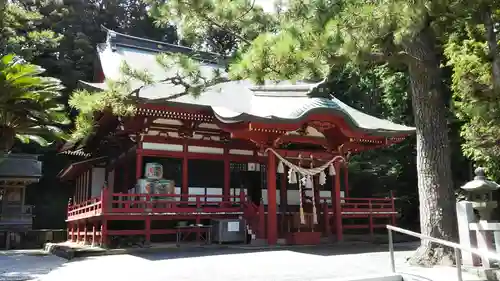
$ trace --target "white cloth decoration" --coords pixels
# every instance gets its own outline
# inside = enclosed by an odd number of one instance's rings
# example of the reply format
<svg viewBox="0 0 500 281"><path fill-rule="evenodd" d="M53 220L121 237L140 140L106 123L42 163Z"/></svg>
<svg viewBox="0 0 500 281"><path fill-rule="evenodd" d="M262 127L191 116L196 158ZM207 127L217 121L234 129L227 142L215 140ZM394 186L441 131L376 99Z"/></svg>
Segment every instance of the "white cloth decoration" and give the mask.
<svg viewBox="0 0 500 281"><path fill-rule="evenodd" d="M333 164L334 163L330 163L329 168L329 174L330 176L334 176L336 175L335 168Z"/></svg>
<svg viewBox="0 0 500 281"><path fill-rule="evenodd" d="M276 152L273 148L268 148L264 151L268 152L270 151L274 154L275 154L278 159L283 162L283 164L290 168L295 170L297 172L302 175L309 175L313 176L319 173L327 168L334 162L338 159L340 159L346 162L345 158L342 156L338 155L332 158L332 159L321 166L315 168L309 169L300 167L294 164L287 160Z"/></svg>
<svg viewBox="0 0 500 281"><path fill-rule="evenodd" d="M296 184L297 182L297 177L296 173L293 169L289 169L288 174L288 182L292 184Z"/></svg>
<svg viewBox="0 0 500 281"><path fill-rule="evenodd" d="M313 190L314 186L313 181L311 176L307 176L306 179L306 188Z"/></svg>
<svg viewBox="0 0 500 281"><path fill-rule="evenodd" d="M284 166L282 161L280 161L277 168L277 173L283 174L284 172Z"/></svg>
<svg viewBox="0 0 500 281"><path fill-rule="evenodd" d="M299 209L301 224L305 224L305 221L302 198L302 185L310 185L312 192L313 216L314 224L318 224L314 194L314 185L312 179L313 176L317 174L324 173L325 169L329 168L329 174L332 176L336 175L333 163L339 158L345 162L347 162L343 156L338 155L332 158L332 159L321 166L314 168L313 165L313 161L311 161L311 168L309 169L303 168L290 162L280 155L272 148L267 148L264 152L272 152L280 161L278 168L278 173L280 170L280 165L283 164L289 167L289 172L288 177L289 183L297 183L297 175L294 173L298 173L303 176L301 180L298 185L299 187L299 201L300 209ZM326 183L326 174L324 180ZM299 164L300 162L300 154L299 156ZM320 176L320 182L322 181Z"/></svg>
<svg viewBox="0 0 500 281"><path fill-rule="evenodd" d="M324 171L321 171L319 175L319 184L321 185L325 185L326 183L326 175Z"/></svg>
<svg viewBox="0 0 500 281"><path fill-rule="evenodd" d="M305 176L304 175L301 179L301 185L307 188L308 188L307 181L307 177Z"/></svg>

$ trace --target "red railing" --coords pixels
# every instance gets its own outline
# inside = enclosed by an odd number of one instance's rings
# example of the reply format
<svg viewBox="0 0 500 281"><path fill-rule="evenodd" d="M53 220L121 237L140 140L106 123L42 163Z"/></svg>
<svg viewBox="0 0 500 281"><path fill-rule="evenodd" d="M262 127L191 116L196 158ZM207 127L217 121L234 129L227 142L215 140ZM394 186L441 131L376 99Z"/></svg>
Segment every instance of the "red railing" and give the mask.
<svg viewBox="0 0 500 281"><path fill-rule="evenodd" d="M395 210L394 205L394 198L344 198L342 203L341 201L341 206L342 212L368 212L375 213L388 212L392 212Z"/></svg>
<svg viewBox="0 0 500 281"><path fill-rule="evenodd" d="M238 196L228 195L199 195L159 194L137 194L113 193L109 202L110 205L109 212L114 213L218 213L242 211L241 202L245 202L245 197L244 193ZM241 200L239 202L232 200L237 198Z"/></svg>
<svg viewBox="0 0 500 281"><path fill-rule="evenodd" d="M73 220L86 218L99 215L102 213L102 202L101 197L95 197L86 201L72 205L68 205L67 214L68 220Z"/></svg>
<svg viewBox="0 0 500 281"><path fill-rule="evenodd" d="M341 210L343 215L355 215L357 214L362 215L371 214L390 214L395 212L394 198L341 198ZM328 208L330 212L335 212L335 209L331 203L329 203ZM325 202L331 198L321 197L321 201Z"/></svg>
<svg viewBox="0 0 500 281"><path fill-rule="evenodd" d="M207 213L220 213L243 212L241 202L246 202L246 196L243 192L239 195L188 195L166 194L139 194L117 193L110 193L106 187L102 191L100 196L77 204L69 204L67 210L68 220L75 220L87 218L104 214L119 214L132 213L136 214L157 213L176 213L183 214L190 213L194 214Z"/></svg>

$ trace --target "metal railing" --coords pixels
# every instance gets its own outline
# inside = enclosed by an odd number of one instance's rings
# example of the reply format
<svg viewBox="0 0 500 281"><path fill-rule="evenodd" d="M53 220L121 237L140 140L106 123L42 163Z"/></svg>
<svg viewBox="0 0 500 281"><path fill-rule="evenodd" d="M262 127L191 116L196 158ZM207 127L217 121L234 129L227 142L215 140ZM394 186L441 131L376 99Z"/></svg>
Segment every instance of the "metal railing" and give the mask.
<svg viewBox="0 0 500 281"><path fill-rule="evenodd" d="M422 240L426 240L435 243L455 249L454 250L456 262L456 266L458 281L463 281L462 270L462 260L461 251L465 251L471 253L481 256L483 259L486 258L495 260L500 262L500 255L492 252L480 250L476 248L470 248L459 244L444 240L435 238L425 235L404 229L389 225L385 226L388 230L389 248L391 266L392 273L396 273L394 253L393 231L397 232L418 238Z"/></svg>

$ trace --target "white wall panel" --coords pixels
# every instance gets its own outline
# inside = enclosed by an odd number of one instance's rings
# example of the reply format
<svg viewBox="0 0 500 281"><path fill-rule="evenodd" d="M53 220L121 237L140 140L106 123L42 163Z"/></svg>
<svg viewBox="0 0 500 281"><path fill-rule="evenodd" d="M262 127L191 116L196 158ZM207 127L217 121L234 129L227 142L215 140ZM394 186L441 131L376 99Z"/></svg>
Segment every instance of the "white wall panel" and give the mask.
<svg viewBox="0 0 500 281"><path fill-rule="evenodd" d="M93 169L92 167L92 173L91 177L92 181L91 192L91 198L95 197L100 196L101 190L104 184L105 176L105 168L98 168L94 167Z"/></svg>

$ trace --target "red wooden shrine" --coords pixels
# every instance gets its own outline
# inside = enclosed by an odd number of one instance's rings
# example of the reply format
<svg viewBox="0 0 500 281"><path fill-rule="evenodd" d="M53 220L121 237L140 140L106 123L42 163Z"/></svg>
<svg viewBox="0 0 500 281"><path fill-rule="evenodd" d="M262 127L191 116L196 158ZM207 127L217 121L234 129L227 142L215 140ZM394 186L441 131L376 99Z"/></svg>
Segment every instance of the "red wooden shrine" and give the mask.
<svg viewBox="0 0 500 281"><path fill-rule="evenodd" d="M244 80L220 84L216 90L209 90L197 98L172 93L172 85L159 84L145 88L138 93L136 115L122 119L108 112L96 113L96 125L94 133L79 143L67 143L63 149L64 153L80 155L83 159L70 165L60 173L60 179L75 182L75 193L68 205L68 237L71 241L107 245L114 236L140 236L147 242L176 233L175 225L180 222L203 224L214 218L244 218L249 232L256 239L265 239L269 245L276 244L280 238L292 244L318 244L320 237L334 237L341 241L345 229L366 229L370 234L387 223L396 224L396 213L393 195L383 198L350 198L349 193L347 167L349 155L398 143L414 131L411 127L399 125L364 114L333 98L309 98L313 91L323 92L321 85L289 84L254 86ZM155 53L163 52L191 54L192 50L182 47L129 36L108 30L108 41L100 49L101 79L116 79L116 69L122 60L138 68L145 68L161 77L166 70L153 69ZM175 190L162 194L137 193L134 188L139 180L144 177L145 163L162 162L167 179L172 181ZM306 191L288 178L290 166L284 165L277 155L295 167L307 169L319 167L333 159L330 175L320 174L311 177L312 187ZM206 69L217 67L212 53L195 52ZM98 90L106 86L102 83L83 83ZM366 222L353 224L353 220Z"/></svg>

